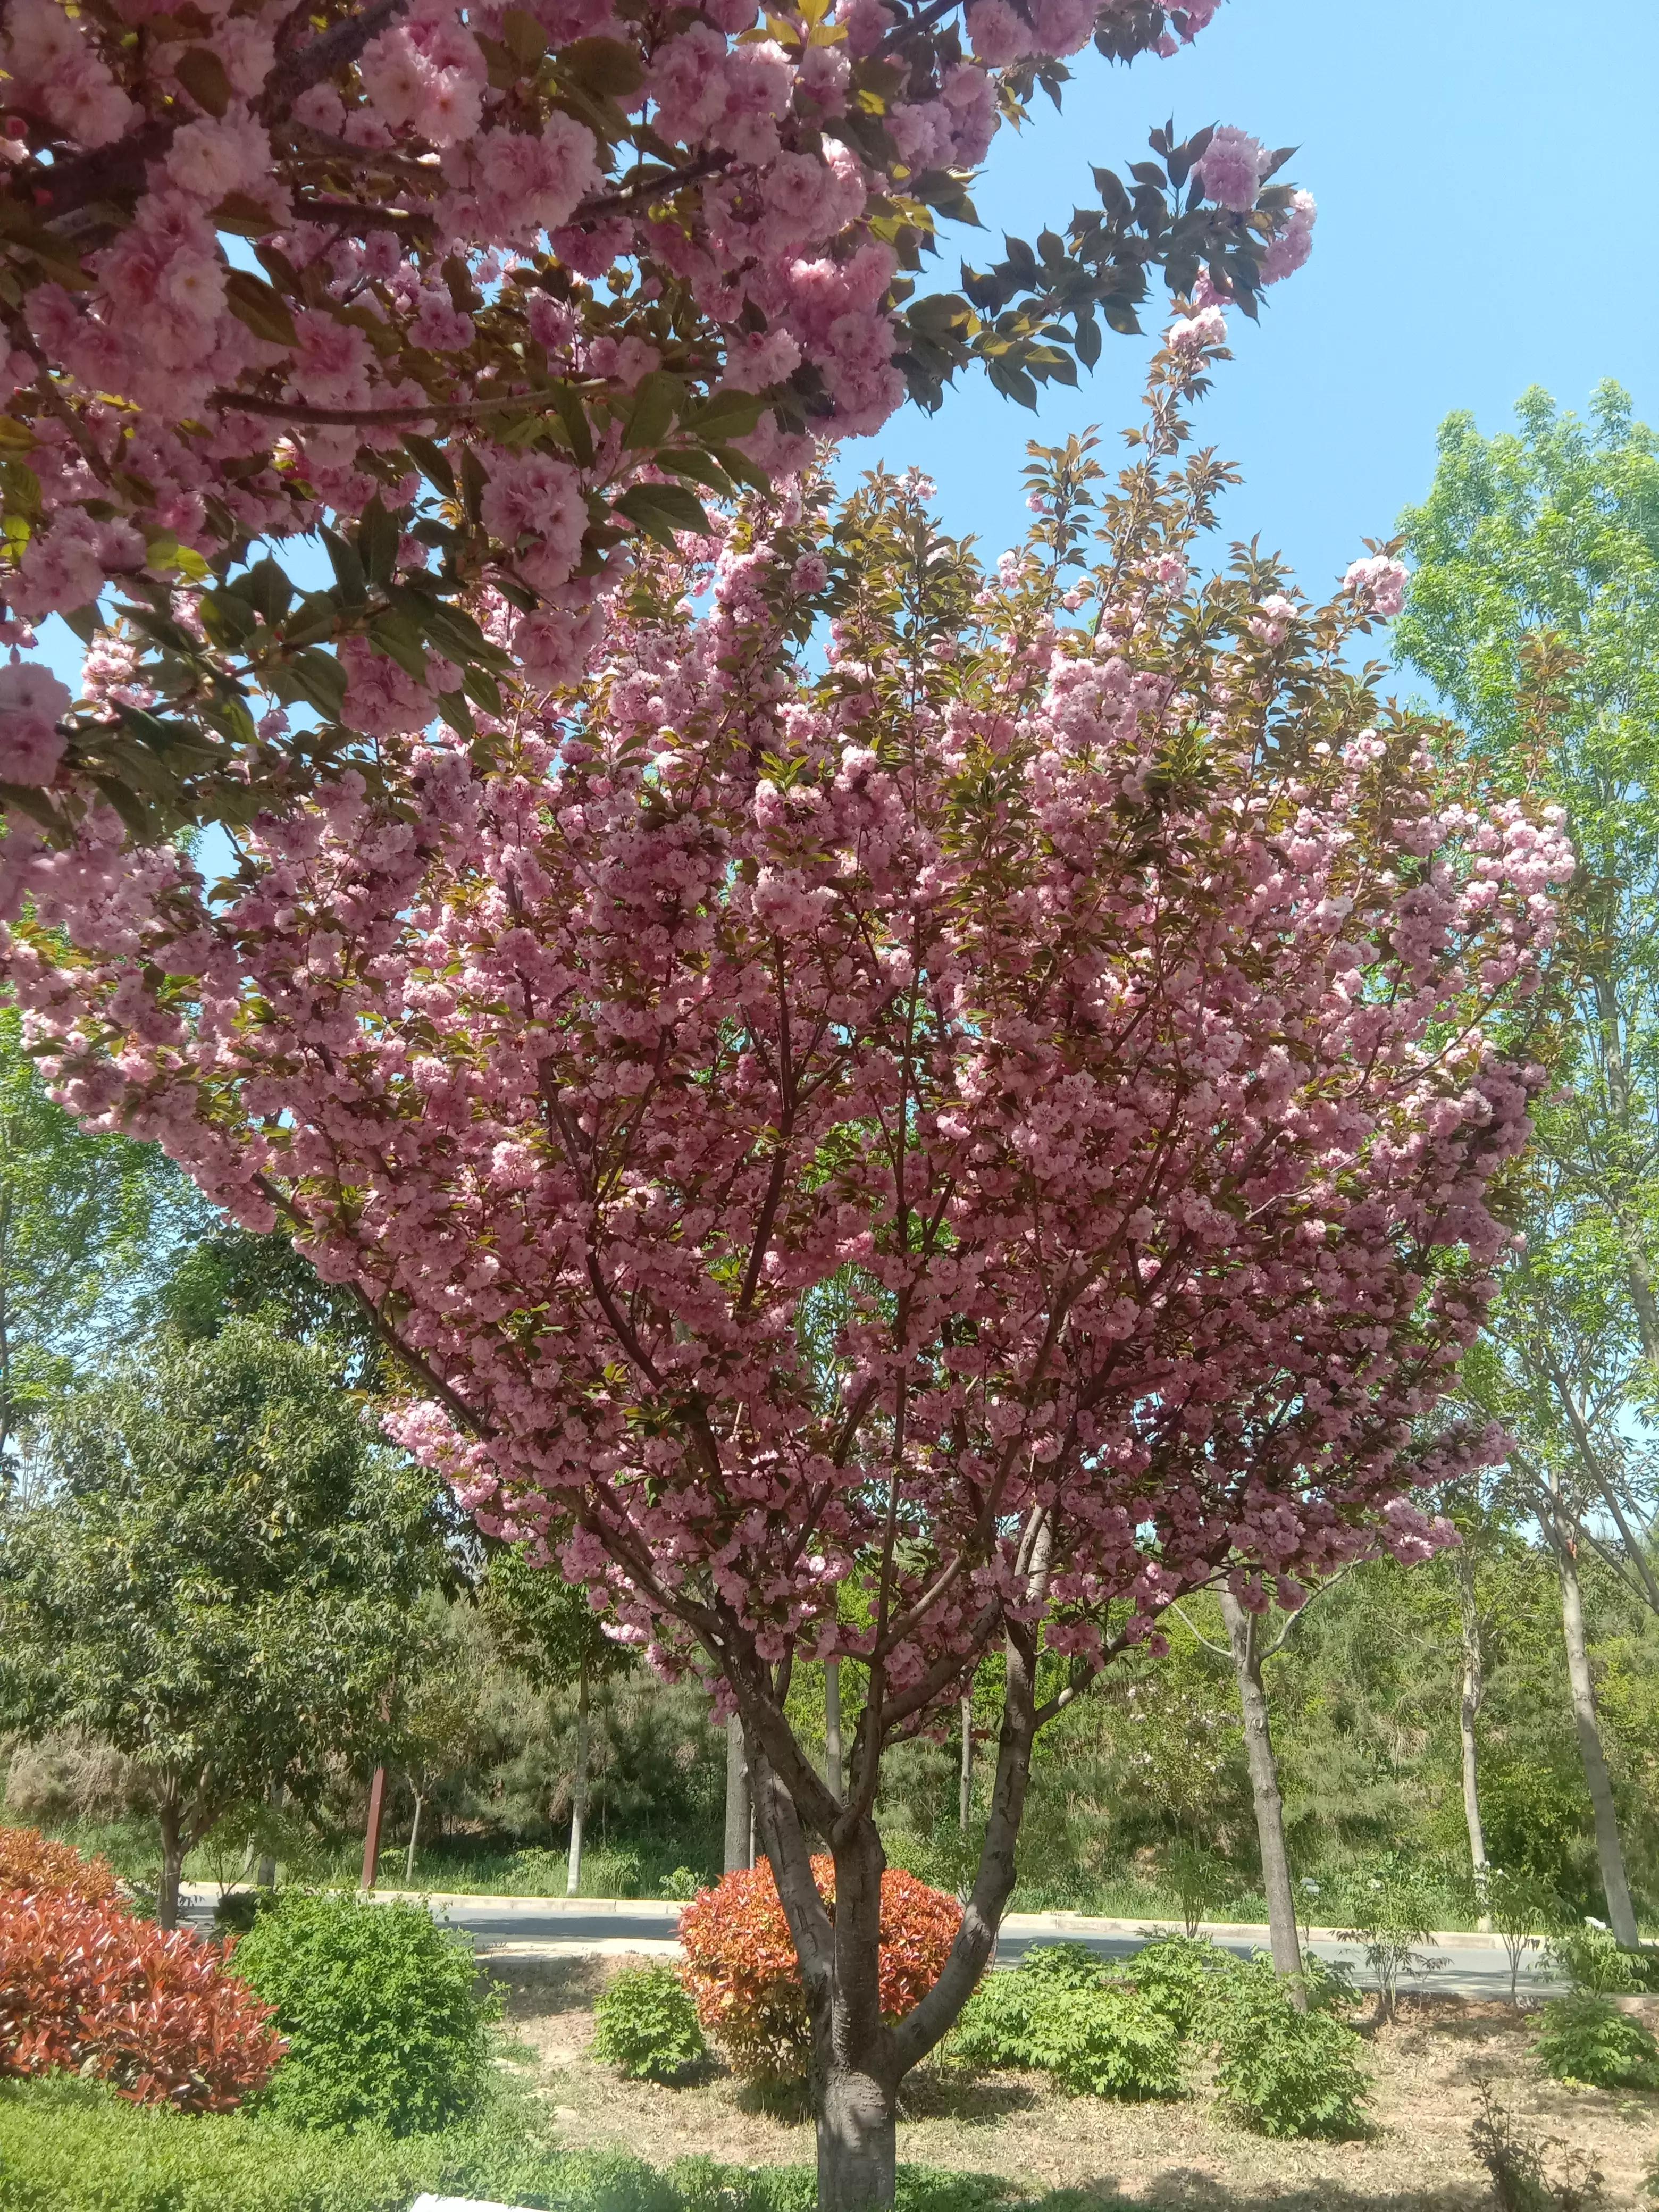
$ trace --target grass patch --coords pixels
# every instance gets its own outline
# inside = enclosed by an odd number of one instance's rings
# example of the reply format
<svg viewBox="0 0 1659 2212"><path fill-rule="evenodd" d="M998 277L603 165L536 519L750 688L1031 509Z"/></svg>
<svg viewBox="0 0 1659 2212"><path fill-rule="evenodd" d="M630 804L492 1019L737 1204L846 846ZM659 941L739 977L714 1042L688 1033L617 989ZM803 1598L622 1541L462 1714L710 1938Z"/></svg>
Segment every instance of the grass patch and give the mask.
<svg viewBox="0 0 1659 2212"><path fill-rule="evenodd" d="M814 2212L816 2178L808 2166L743 2168L693 2157L661 2170L622 2154L566 2150L549 2139L528 2101L504 2088L474 2124L431 2136L318 2136L258 2113L199 2118L125 2104L102 2087L62 2076L0 2085L0 2212L404 2212L420 2191L469 2196L548 2212ZM1073 2190L1034 2197L998 2177L900 2166L897 2212L993 2212L1016 2203L1025 2212L1104 2212L1119 2203Z"/></svg>

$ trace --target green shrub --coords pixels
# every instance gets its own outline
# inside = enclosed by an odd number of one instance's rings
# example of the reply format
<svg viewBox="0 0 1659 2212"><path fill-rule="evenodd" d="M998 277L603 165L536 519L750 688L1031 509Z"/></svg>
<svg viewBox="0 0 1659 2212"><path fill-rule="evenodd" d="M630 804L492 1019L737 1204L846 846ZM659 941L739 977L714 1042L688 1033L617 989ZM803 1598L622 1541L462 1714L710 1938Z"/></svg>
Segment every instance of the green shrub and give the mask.
<svg viewBox="0 0 1659 2212"><path fill-rule="evenodd" d="M1659 1948L1649 1945L1634 1953L1621 1948L1606 1927L1587 1923L1554 1934L1549 1946L1551 1963L1567 1979L1575 1993L1617 1995L1659 1990Z"/></svg>
<svg viewBox="0 0 1659 2212"><path fill-rule="evenodd" d="M1659 2043L1640 2022L1624 2012L1606 1995L1583 1991L1545 2005L1534 2049L1541 2064L1554 2079L1606 2088L1659 2088Z"/></svg>
<svg viewBox="0 0 1659 2212"><path fill-rule="evenodd" d="M1218 2089L1223 2102L1244 2124L1273 2137L1351 2136L1363 2131L1369 2090L1358 2035L1328 2010L1297 2011L1285 1984L1260 1954L1228 1979L1215 2007L1212 2023L1218 2046Z"/></svg>
<svg viewBox="0 0 1659 2212"><path fill-rule="evenodd" d="M465 1940L437 1929L424 1908L403 1901L375 1905L347 1895L290 1892L259 1918L234 1953L236 1972L277 2009L277 2025L290 2045L265 2097L277 2114L299 2124L328 2131L370 2127L397 2136L433 2131L473 2108L489 2075L488 2022L500 2012L499 1993L479 1989L476 1966Z"/></svg>
<svg viewBox="0 0 1659 2212"><path fill-rule="evenodd" d="M1124 1967L1143 2000L1167 2020L1178 2036L1186 2037L1204 2027L1228 1978L1239 1970L1237 1958L1207 1938L1169 1935L1152 1937Z"/></svg>
<svg viewBox="0 0 1659 2212"><path fill-rule="evenodd" d="M1182 2087L1180 2038L1168 2018L1133 1990L1103 1987L1082 1988L1050 1985L1041 1991L1033 2015L1030 2044L1036 2064L1072 2094L1138 2100L1171 2098L1180 2095Z"/></svg>
<svg viewBox="0 0 1659 2212"><path fill-rule="evenodd" d="M661 1897L669 1901L690 1902L705 1885L702 1878L690 1868L682 1865L677 1867L663 1878L660 1887Z"/></svg>
<svg viewBox="0 0 1659 2212"><path fill-rule="evenodd" d="M990 1973L963 2008L951 2038L950 2054L975 2070L994 2071L1025 2069L1036 2066L1033 2039L1035 2014L1042 1995L1040 1982L1018 1971Z"/></svg>
<svg viewBox="0 0 1659 2212"><path fill-rule="evenodd" d="M1021 1978L1044 1991L1096 1990L1101 1987L1108 1972L1103 1961L1085 1944L1077 1941L1034 1945L1027 1949L1015 1971Z"/></svg>
<svg viewBox="0 0 1659 2212"><path fill-rule="evenodd" d="M629 2078L669 2082L704 2057L707 2048L694 2004L674 1967L665 1963L629 1970L617 1976L601 1993L595 2008L596 2031L592 2048L593 2054Z"/></svg>
<svg viewBox="0 0 1659 2212"><path fill-rule="evenodd" d="M1034 1947L1015 1971L990 1976L964 2008L952 2040L952 2056L969 2066L981 2070L1032 2069L1048 2072L1060 2085L1074 2093L1131 2098L1176 2096L1182 2085L1179 2033L1168 2014L1136 1990L1114 1983L1098 1959L1080 1943Z"/></svg>

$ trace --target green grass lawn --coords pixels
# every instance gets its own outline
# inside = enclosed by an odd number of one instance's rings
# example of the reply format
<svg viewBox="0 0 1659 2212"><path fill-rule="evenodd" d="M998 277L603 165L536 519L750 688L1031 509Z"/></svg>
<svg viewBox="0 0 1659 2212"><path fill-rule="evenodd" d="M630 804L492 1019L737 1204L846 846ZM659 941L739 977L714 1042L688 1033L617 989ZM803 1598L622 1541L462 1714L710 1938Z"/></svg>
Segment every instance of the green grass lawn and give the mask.
<svg viewBox="0 0 1659 2212"><path fill-rule="evenodd" d="M663 2171L620 2154L562 2150L545 2139L531 2113L503 2092L481 2122L435 2136L393 2141L364 2135L338 2137L305 2133L252 2114L199 2118L127 2105L92 2084L60 2078L0 2084L0 2212L404 2212L421 2191L465 2195L553 2212L813 2212L816 2178L806 2166L747 2169L690 2159ZM1000 2179L901 2166L897 2212L990 2212L1017 2203L1024 2212L1106 2212L1107 2201L1073 2191L1030 2198Z"/></svg>

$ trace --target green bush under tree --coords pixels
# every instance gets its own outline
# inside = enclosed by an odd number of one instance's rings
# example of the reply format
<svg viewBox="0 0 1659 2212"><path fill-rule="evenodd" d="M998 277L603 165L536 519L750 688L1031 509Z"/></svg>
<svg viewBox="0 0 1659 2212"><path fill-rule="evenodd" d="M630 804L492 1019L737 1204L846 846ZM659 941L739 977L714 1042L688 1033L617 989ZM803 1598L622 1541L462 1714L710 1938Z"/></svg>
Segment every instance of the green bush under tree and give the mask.
<svg viewBox="0 0 1659 2212"><path fill-rule="evenodd" d="M274 2113L298 2125L330 2133L368 2128L398 2136L434 2132L477 2109L489 2076L489 2023L500 2014L500 1992L483 1987L469 1945L437 1927L422 1907L398 1901L376 1905L348 1895L290 1893L258 1918L235 1953L237 1972L276 2009L277 2024L289 2045L265 2099Z"/></svg>

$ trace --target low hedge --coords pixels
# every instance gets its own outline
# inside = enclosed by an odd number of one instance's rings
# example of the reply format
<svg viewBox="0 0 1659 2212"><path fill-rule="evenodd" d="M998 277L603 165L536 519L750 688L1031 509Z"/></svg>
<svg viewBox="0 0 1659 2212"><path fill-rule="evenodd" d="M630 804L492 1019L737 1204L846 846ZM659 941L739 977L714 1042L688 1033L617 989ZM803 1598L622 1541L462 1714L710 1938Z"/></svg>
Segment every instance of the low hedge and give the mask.
<svg viewBox="0 0 1659 2212"><path fill-rule="evenodd" d="M124 2104L94 2084L61 2078L0 2085L0 2212L404 2212L420 2191L471 2196L547 2212L815 2212L816 2175L805 2166L746 2169L689 2159L664 2172L619 2153L562 2151L539 2136L535 2116L511 2091L502 2090L474 2124L436 2136L319 2136L262 2115L189 2116ZM1046 2210L1002 2178L900 2166L896 2212L990 2212L1012 2203ZM1047 2201L1047 2212L1062 2212L1058 2197ZM1088 2212L1109 2211L1092 2196Z"/></svg>

